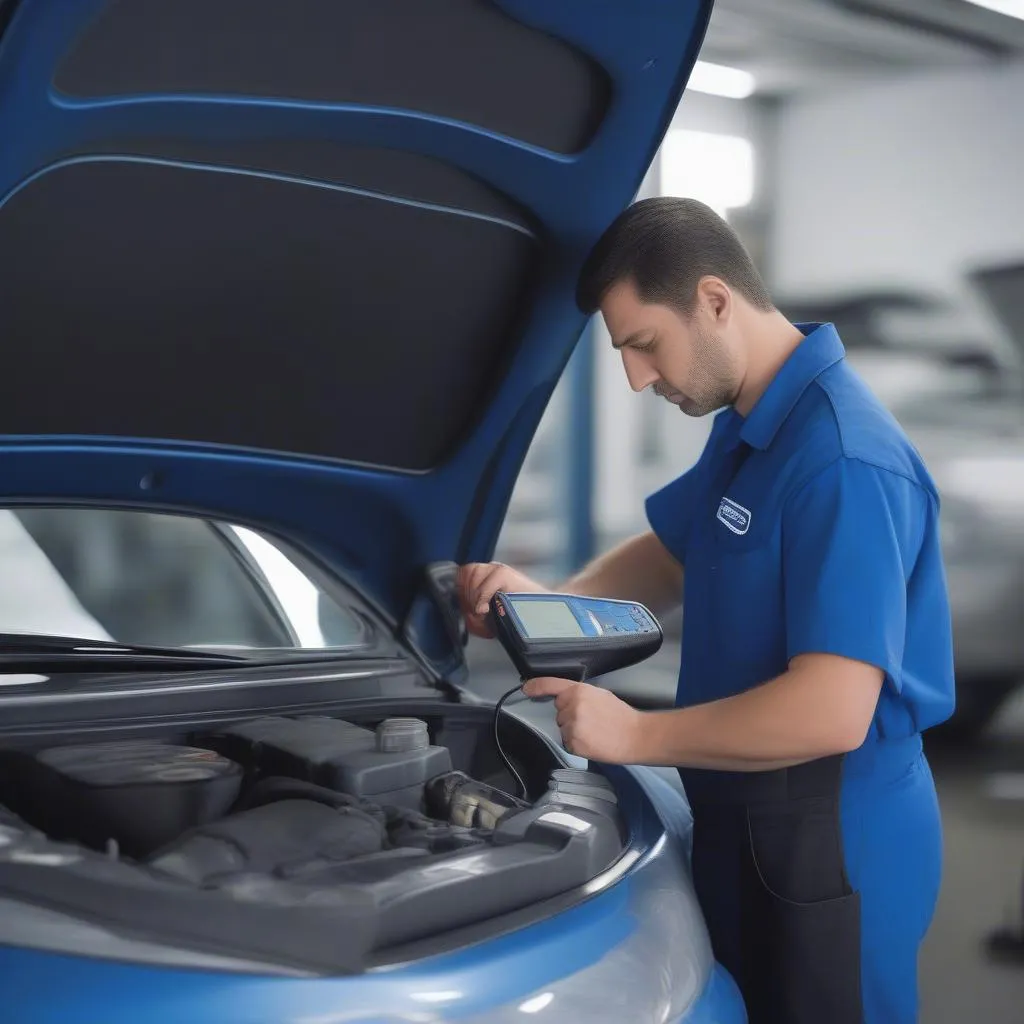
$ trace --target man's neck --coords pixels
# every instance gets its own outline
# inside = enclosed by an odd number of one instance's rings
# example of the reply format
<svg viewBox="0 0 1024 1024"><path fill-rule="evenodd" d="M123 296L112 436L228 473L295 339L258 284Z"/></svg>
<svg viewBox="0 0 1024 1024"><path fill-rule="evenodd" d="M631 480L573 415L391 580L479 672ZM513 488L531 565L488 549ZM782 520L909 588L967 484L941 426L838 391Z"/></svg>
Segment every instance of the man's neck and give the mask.
<svg viewBox="0 0 1024 1024"><path fill-rule="evenodd" d="M734 405L735 410L742 416L747 416L785 363L804 338L803 333L780 313L758 313L752 320L748 336L753 340L748 348L747 371Z"/></svg>

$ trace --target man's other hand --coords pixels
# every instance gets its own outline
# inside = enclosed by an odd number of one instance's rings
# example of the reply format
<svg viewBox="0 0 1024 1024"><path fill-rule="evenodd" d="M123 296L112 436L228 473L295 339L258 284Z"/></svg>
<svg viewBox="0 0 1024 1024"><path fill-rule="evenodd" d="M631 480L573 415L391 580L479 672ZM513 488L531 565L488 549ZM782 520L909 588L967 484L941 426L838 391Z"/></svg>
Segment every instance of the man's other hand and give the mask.
<svg viewBox="0 0 1024 1024"><path fill-rule="evenodd" d="M489 602L497 591L512 592L546 593L547 589L524 574L502 563L492 562L488 563L470 563L460 567L458 577L458 587L461 606L470 632L479 637L490 638L494 635L488 624Z"/></svg>
<svg viewBox="0 0 1024 1024"><path fill-rule="evenodd" d="M565 749L571 754L604 763L615 764L636 764L643 718L643 713L625 703L609 691L587 683L579 683L552 677L531 679L523 685L523 693L532 698L554 697L557 722Z"/></svg>

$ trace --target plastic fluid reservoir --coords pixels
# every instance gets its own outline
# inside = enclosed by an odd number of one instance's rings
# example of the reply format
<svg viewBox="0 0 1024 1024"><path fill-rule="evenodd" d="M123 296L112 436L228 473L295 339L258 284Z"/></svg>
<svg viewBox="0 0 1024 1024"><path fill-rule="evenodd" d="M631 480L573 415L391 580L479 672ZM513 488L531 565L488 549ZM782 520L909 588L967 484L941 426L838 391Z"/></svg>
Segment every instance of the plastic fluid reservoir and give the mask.
<svg viewBox="0 0 1024 1024"><path fill-rule="evenodd" d="M453 770L448 748L431 745L427 725L424 721L412 718L389 718L377 725L374 749L354 750L334 760L332 766L337 774L335 785L346 792L382 804L389 804L420 810L423 805L425 784L429 779Z"/></svg>

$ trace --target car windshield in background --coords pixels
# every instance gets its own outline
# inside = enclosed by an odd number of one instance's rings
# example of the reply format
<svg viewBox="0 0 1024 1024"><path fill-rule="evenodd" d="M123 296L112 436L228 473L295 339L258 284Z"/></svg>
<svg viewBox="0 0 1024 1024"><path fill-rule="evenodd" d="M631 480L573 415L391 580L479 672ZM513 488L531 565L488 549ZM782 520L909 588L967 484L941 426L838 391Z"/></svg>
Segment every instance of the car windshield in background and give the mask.
<svg viewBox="0 0 1024 1024"><path fill-rule="evenodd" d="M358 647L368 642L366 622L311 579L299 558L277 541L246 528L190 517L103 509L59 508L0 508L0 634L40 634L163 648L223 650L240 653L323 650Z"/></svg>

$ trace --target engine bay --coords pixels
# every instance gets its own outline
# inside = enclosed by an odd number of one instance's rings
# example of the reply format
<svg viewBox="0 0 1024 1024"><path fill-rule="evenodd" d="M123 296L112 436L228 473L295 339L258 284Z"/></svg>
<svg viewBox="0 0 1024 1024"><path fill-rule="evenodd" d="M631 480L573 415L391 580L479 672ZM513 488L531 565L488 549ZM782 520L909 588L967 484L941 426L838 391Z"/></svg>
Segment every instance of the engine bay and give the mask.
<svg viewBox="0 0 1024 1024"><path fill-rule="evenodd" d="M135 739L0 750L0 893L131 930L145 923L147 935L212 952L257 955L314 970L359 971L374 951L435 938L583 886L618 860L628 839L613 786L599 773L554 767L539 799L522 800L496 785L470 744L420 718L390 717L367 723L321 716L265 716L161 740Z"/></svg>

